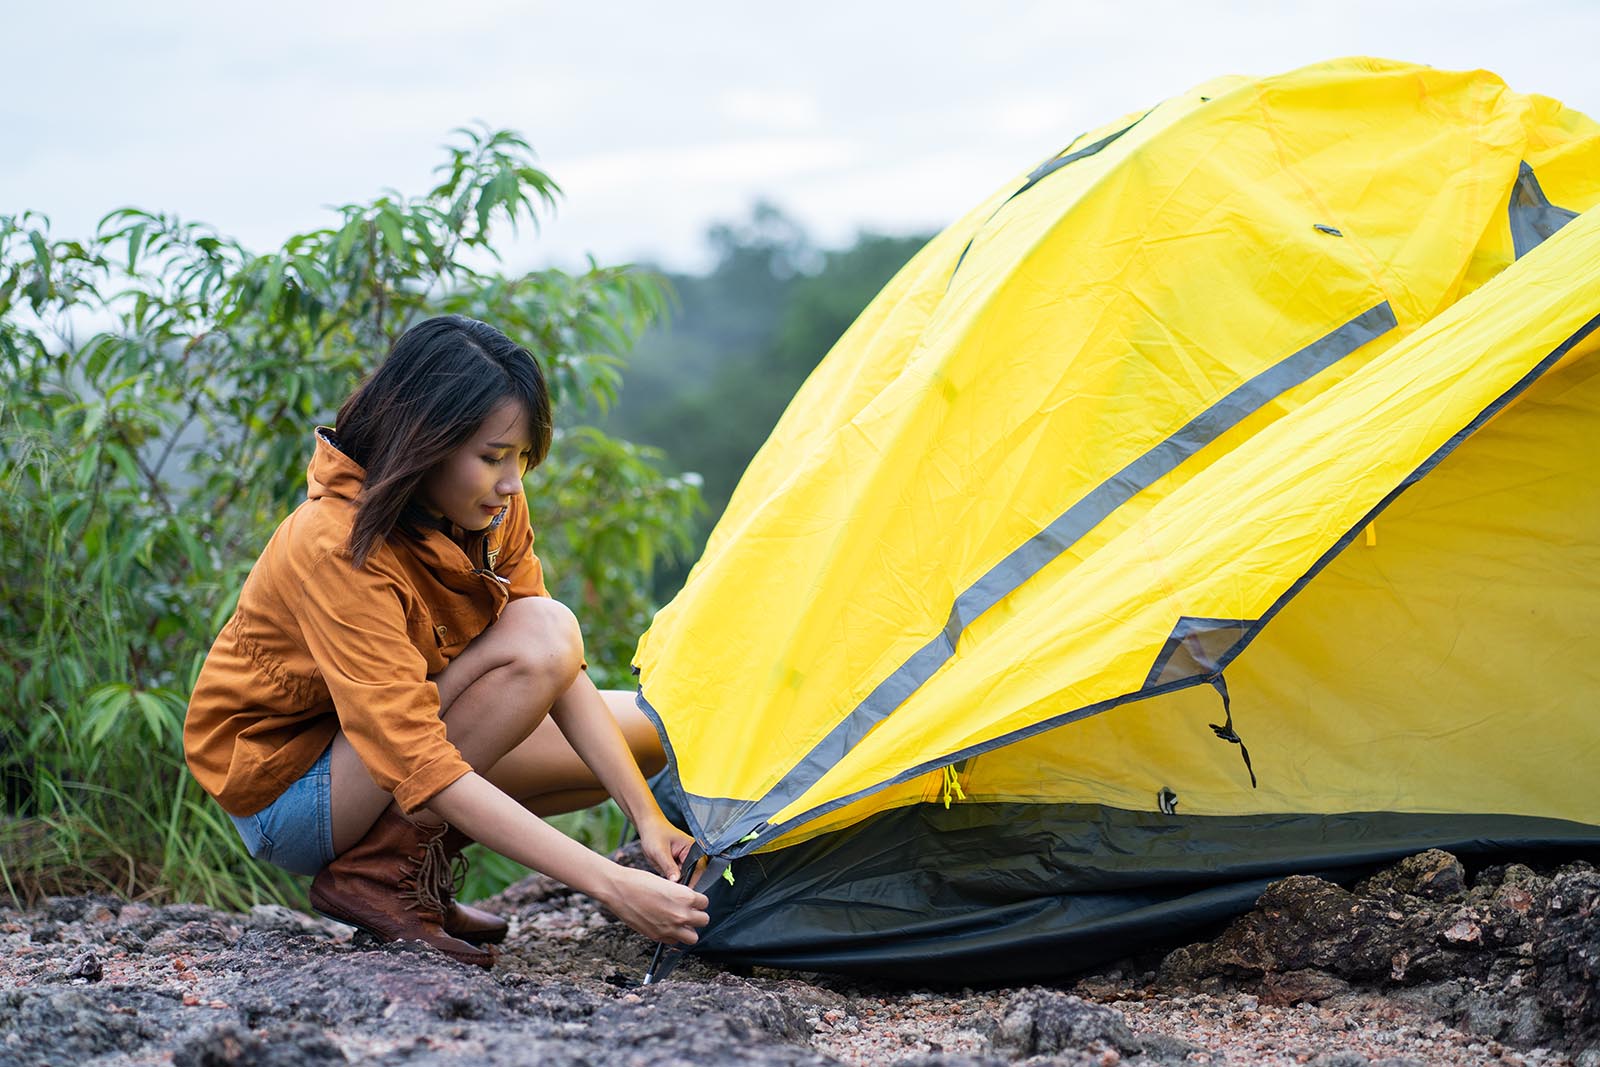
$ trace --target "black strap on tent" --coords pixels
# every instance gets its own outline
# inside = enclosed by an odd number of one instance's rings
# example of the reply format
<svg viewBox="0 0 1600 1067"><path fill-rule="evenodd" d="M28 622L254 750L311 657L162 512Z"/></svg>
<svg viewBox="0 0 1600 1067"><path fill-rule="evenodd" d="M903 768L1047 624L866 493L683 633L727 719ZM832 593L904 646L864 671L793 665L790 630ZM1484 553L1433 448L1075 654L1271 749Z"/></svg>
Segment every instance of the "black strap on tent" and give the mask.
<svg viewBox="0 0 1600 1067"><path fill-rule="evenodd" d="M1229 694L1222 673L1218 672L1208 679L1220 694L1224 707L1226 718L1224 724L1208 724L1218 738L1226 742L1238 745L1253 788L1257 788L1257 781L1247 749L1233 726Z"/></svg>

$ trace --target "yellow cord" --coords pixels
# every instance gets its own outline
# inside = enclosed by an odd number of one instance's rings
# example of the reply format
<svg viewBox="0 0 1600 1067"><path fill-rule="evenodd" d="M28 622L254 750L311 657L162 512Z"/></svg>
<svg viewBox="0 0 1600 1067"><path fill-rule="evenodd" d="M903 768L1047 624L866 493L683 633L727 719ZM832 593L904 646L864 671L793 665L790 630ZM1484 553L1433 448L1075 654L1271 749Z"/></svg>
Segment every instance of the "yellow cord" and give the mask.
<svg viewBox="0 0 1600 1067"><path fill-rule="evenodd" d="M958 775L954 766L950 765L944 768L944 779L941 798L943 805L947 810L951 805L952 800L966 800L965 794L959 782Z"/></svg>

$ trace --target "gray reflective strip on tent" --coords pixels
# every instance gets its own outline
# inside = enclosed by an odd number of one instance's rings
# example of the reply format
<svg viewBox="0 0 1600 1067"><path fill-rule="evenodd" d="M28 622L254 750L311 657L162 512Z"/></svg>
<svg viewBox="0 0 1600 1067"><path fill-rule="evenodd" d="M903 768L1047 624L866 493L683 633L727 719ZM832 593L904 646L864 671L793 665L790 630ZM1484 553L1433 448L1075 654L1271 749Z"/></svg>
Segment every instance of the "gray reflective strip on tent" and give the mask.
<svg viewBox="0 0 1600 1067"><path fill-rule="evenodd" d="M1577 213L1554 205L1546 197L1531 167L1525 162L1520 162L1518 177L1513 185L1508 210L1515 258L1519 259L1551 236L1568 222L1577 217Z"/></svg>
<svg viewBox="0 0 1600 1067"><path fill-rule="evenodd" d="M1445 442L1326 550L1322 556L1250 625L1246 633L1218 660L1218 670L1225 670L1248 646L1271 620L1364 529L1403 492L1430 473L1462 444L1530 387L1586 338L1600 328L1600 313L1582 325L1465 426Z"/></svg>
<svg viewBox="0 0 1600 1067"><path fill-rule="evenodd" d="M1058 170L1080 159L1094 155L1124 135L1146 117L1142 115L1139 119L1086 147L1075 152L1054 158L1041 165L1030 173L1025 184L1008 198L1008 201L1024 193L1039 181Z"/></svg>
<svg viewBox="0 0 1600 1067"><path fill-rule="evenodd" d="M1010 202L1030 189L1046 176L1076 161L1096 154L1132 129L1152 112L1147 112L1127 126L1080 150L1048 160L1029 174L1024 185L1009 196L985 221L985 226ZM976 232L965 245L952 270L951 278L947 285L948 290L977 237Z"/></svg>
<svg viewBox="0 0 1600 1067"><path fill-rule="evenodd" d="M1215 662L1215 669L1222 672L1244 651L1270 620L1403 491L1433 470L1438 464L1571 351L1579 343L1600 328L1600 316L1596 314L1466 426L1444 444L1338 539L1268 610L1248 625L1243 635ZM1029 726L954 753L941 754L895 776L809 810L775 826L760 826L760 838L742 845L734 854L741 855L805 822L841 808L873 792L908 780L947 764L955 757L971 758L1103 712L1132 701L1146 699L1206 682L1204 675L1191 675L1114 697L1036 722Z"/></svg>
<svg viewBox="0 0 1600 1067"><path fill-rule="evenodd" d="M802 794L954 656L956 643L971 622L1021 586L1119 508L1271 400L1306 381L1398 325L1392 309L1386 300L1245 382L1094 489L994 567L958 597L942 630L882 682L761 798L706 845L709 852L721 853Z"/></svg>

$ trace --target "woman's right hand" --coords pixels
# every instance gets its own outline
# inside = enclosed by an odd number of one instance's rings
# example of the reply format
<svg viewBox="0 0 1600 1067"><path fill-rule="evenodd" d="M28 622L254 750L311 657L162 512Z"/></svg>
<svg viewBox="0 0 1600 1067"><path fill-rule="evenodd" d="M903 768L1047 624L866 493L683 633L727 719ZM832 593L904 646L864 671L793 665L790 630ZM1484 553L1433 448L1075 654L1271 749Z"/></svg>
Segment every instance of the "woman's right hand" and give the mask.
<svg viewBox="0 0 1600 1067"><path fill-rule="evenodd" d="M698 941L698 930L709 922L707 897L687 886L679 884L647 871L615 865L609 889L600 902L631 928L653 940L670 944L692 945Z"/></svg>

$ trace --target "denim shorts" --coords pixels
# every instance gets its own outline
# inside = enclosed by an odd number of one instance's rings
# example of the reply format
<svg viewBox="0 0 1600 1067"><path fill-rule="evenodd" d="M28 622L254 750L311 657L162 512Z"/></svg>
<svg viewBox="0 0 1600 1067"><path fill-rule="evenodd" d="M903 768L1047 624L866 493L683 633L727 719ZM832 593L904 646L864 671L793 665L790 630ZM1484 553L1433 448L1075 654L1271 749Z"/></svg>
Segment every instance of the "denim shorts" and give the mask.
<svg viewBox="0 0 1600 1067"><path fill-rule="evenodd" d="M297 874L314 875L335 858L332 839L331 796L331 743L311 768L262 811L248 816L231 816L251 856Z"/></svg>

